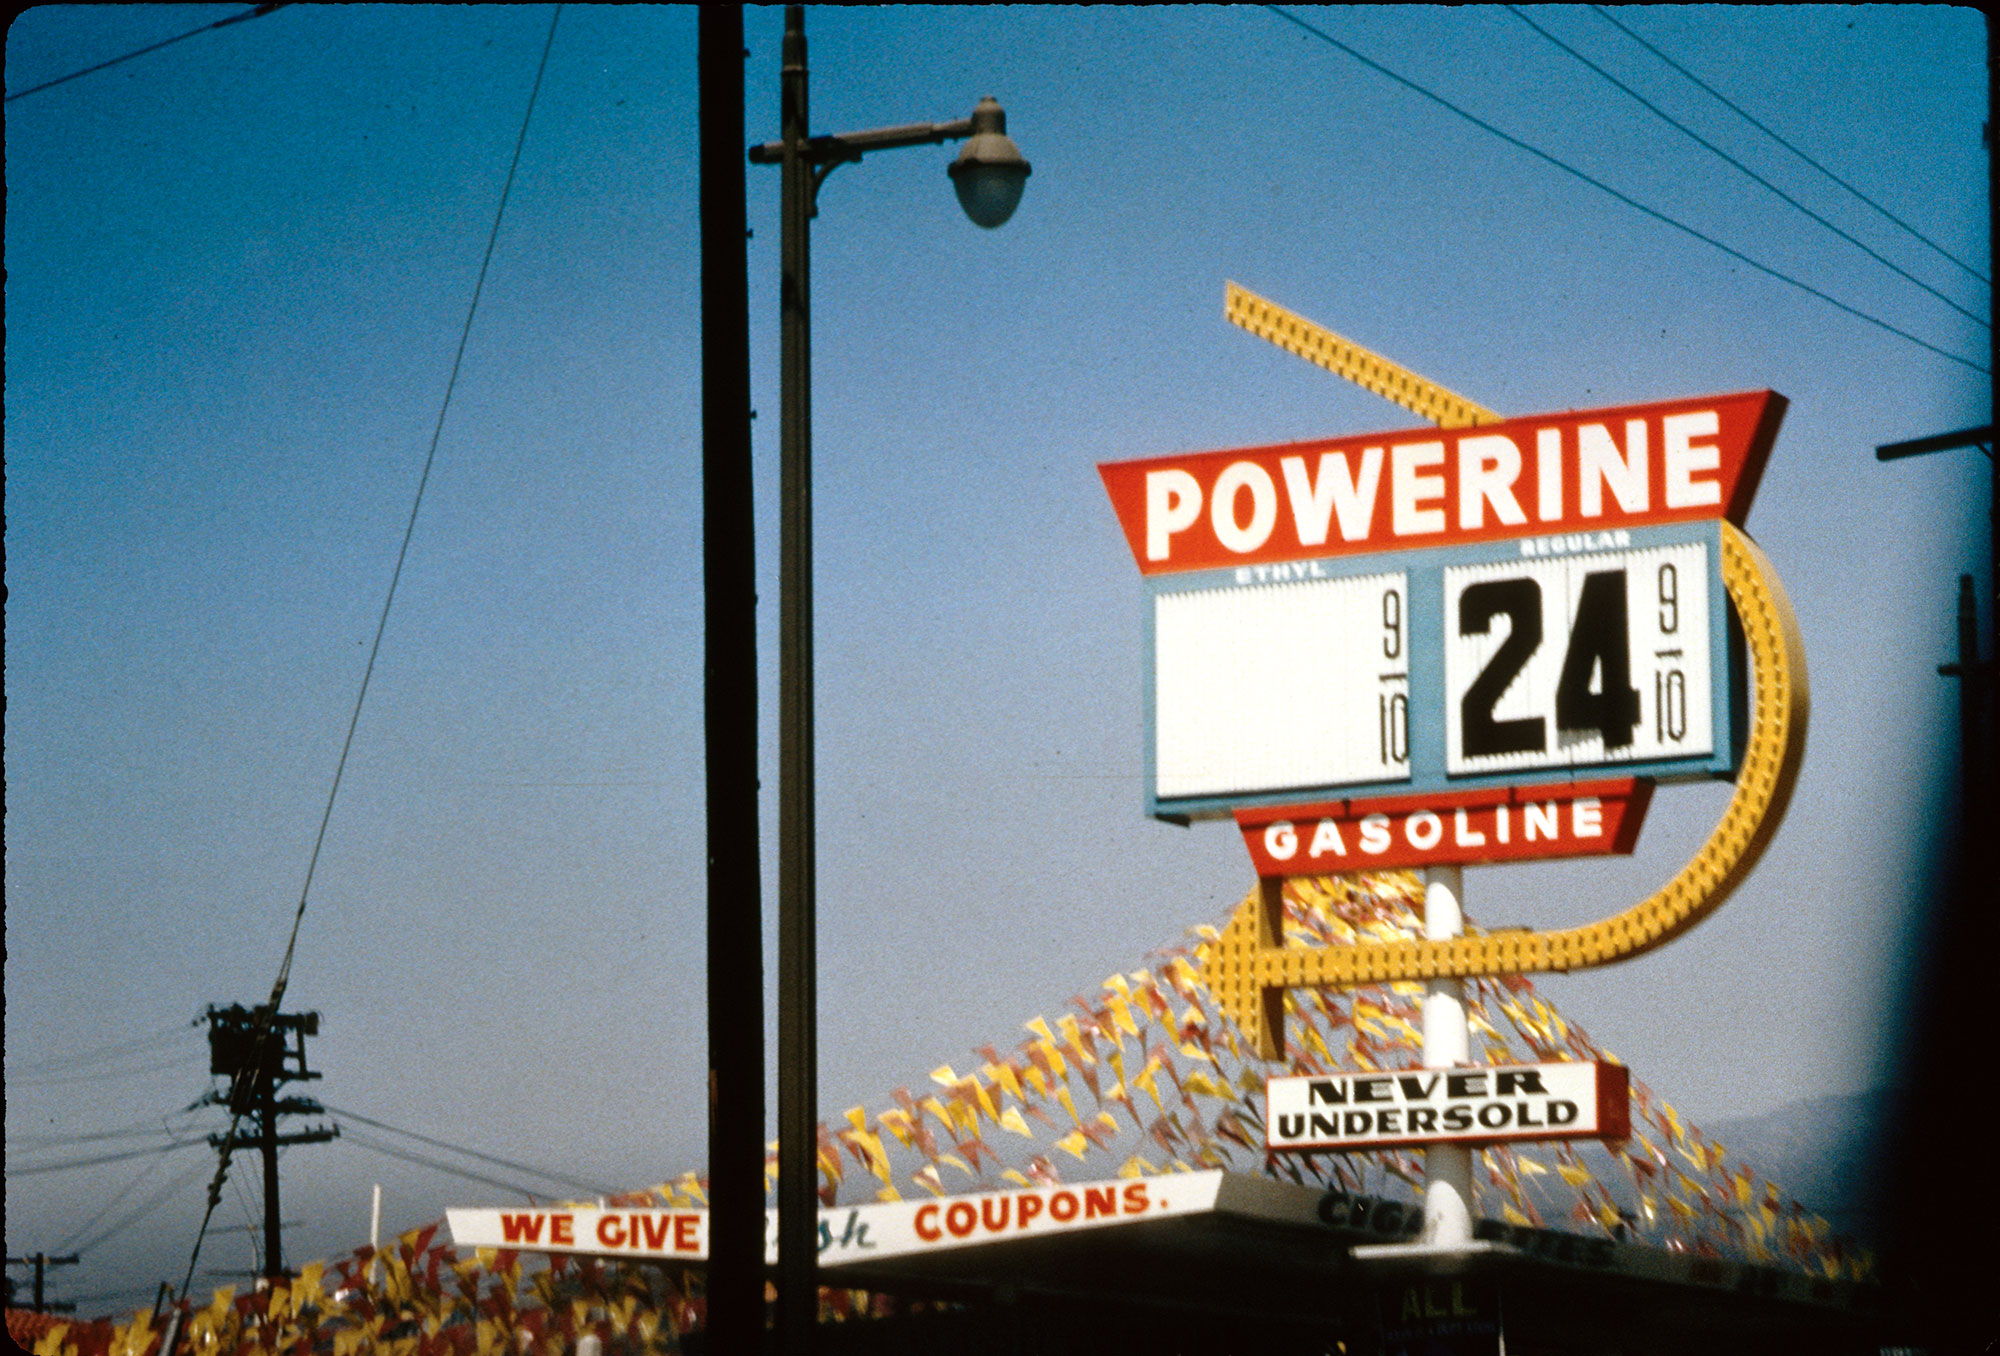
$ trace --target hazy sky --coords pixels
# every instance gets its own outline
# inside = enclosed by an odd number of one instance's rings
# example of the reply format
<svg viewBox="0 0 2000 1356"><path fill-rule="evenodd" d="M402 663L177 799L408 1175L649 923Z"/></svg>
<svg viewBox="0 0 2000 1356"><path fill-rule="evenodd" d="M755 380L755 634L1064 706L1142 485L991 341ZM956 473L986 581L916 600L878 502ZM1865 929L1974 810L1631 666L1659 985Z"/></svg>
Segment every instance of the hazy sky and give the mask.
<svg viewBox="0 0 2000 1356"><path fill-rule="evenodd" d="M1222 321L1231 278L1500 411L1519 414L1770 387L1792 402L1748 522L1799 611L1813 683L1812 734L1790 819L1739 896L1684 940L1622 968L1547 980L1548 996L1698 1121L1884 1083L1955 757L1956 576L1985 570L1989 463L1971 450L1879 465L1874 445L1989 421L1988 286L1829 182L1588 8L1533 9L1534 21L1966 311L1927 294L1701 149L1502 7L1298 10L1310 23L1512 136L1962 362L1845 313L1550 166L1264 9L994 7L809 11L815 131L956 118L993 93L1034 172L1015 221L986 233L963 220L945 177L951 147L885 152L828 179L814 231L822 1093L829 1114L916 1081L1235 905L1252 874L1233 829L1157 825L1141 814L1141 583L1093 468L1101 461L1412 426L1413 418ZM6 1250L86 1248L59 1293L138 1302L185 1265L212 1156L158 1146L219 1125L181 1111L208 1087L201 1008L264 999L276 971L552 11L547 7L293 6L10 103L6 111ZM304 920L287 1006L322 1013L313 1092L335 1108L609 1186L643 1186L704 1163L704 878L695 18L691 8L566 7ZM1617 20L1985 276L1984 21L1969 7L1625 8ZM1727 787L1663 788L1632 859L1470 871L1465 902L1476 921L1552 925L1609 915L1664 883L1716 822ZM351 1137L285 1157L289 1256L333 1255L366 1240L370 1183L384 1184L386 1228L409 1228L497 1190L382 1155ZM775 825L777 180L750 174L767 839ZM238 11L197 5L31 9L8 30L8 94ZM777 135L778 8L749 11L747 143ZM251 1196L232 1186L203 1266L244 1267ZM131 1148L141 1156L70 1172L23 1168Z"/></svg>

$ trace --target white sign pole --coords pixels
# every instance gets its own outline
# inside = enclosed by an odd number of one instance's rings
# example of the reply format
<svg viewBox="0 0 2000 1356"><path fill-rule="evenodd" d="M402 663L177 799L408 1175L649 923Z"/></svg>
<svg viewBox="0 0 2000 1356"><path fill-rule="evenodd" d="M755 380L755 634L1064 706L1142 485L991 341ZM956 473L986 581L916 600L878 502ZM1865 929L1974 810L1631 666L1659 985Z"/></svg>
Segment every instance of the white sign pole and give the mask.
<svg viewBox="0 0 2000 1356"><path fill-rule="evenodd" d="M1422 1243L1432 1247L1463 1247L1472 1241L1471 1147L1437 1143L1426 1148L1426 1179ZM1427 981L1423 1015L1423 1060L1425 1068L1444 1069L1469 1064L1469 1032L1462 979L1436 978ZM1428 941L1445 941L1462 934L1463 868L1453 865L1425 869L1425 934Z"/></svg>

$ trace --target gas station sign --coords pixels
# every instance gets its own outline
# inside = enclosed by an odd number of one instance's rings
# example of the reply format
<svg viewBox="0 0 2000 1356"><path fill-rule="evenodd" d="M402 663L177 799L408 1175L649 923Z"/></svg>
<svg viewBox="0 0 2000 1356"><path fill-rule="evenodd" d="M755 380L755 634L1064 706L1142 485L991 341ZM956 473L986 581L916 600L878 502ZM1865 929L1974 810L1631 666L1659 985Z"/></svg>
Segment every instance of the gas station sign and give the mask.
<svg viewBox="0 0 2000 1356"><path fill-rule="evenodd" d="M1098 469L1146 585L1147 812L1171 822L1233 815L1261 880L1218 937L1204 976L1262 1058L1280 1056L1283 989L1572 970L1615 962L1668 942L1718 905L1763 852L1788 801L1804 742L1807 695L1797 624L1766 558L1740 529L1787 404L1776 392L1759 391L1507 420L1402 372L1391 397L1454 426L1105 464ZM1278 888L1283 876L1630 851L1655 781L1732 778L1737 790L1704 847L1655 894L1597 922L1567 929L1433 937L1301 951L1283 945ZM1325 332L1320 335L1372 390L1390 365Z"/></svg>
<svg viewBox="0 0 2000 1356"><path fill-rule="evenodd" d="M1147 811L1176 822L1337 794L1350 799L1569 780L1600 770L1659 780L1729 777L1737 766L1742 675L1729 639L1719 526L1747 509L1785 403L1772 392L1756 392L1516 420L1459 430L1422 430L1102 465L1099 470L1146 583Z"/></svg>

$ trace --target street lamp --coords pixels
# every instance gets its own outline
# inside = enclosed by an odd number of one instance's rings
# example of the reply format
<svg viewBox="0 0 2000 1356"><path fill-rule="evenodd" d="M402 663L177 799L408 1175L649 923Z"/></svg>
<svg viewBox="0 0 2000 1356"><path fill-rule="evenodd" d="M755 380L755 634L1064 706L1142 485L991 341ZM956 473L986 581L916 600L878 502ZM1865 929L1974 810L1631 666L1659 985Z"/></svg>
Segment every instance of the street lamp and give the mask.
<svg viewBox="0 0 2000 1356"><path fill-rule="evenodd" d="M781 473L778 1129L778 1321L782 1351L801 1354L812 1350L817 1313L817 1157L815 879L811 558L809 275L809 228L819 186L832 170L874 151L959 140L967 143L948 171L967 217L985 229L1002 225L1017 207L1031 167L1005 132L1005 114L996 100L982 98L970 117L955 122L912 124L837 135L809 135L803 8L787 6L782 51L781 140L749 148L749 162L781 166Z"/></svg>
<svg viewBox="0 0 2000 1356"><path fill-rule="evenodd" d="M970 139L948 170L963 210L974 223L989 230L1007 222L1019 204L1031 167L1005 132L1005 114L998 102L990 96L981 99L968 120Z"/></svg>

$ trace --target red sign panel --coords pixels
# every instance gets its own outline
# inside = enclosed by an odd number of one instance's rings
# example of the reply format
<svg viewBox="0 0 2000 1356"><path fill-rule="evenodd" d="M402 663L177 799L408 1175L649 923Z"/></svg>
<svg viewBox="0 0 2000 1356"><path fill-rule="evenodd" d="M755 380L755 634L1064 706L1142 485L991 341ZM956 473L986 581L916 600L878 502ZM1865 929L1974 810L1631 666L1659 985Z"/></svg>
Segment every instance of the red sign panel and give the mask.
<svg viewBox="0 0 2000 1356"><path fill-rule="evenodd" d="M1361 553L1724 517L1741 525L1787 402L1773 391L1759 391L1524 418L1459 430L1417 429L1237 450L1187 454L1099 465L1100 475L1143 574L1244 566Z"/></svg>
<svg viewBox="0 0 2000 1356"><path fill-rule="evenodd" d="M1654 787L1650 780L1625 779L1486 789L1378 799L1238 808L1233 812L1259 876L1336 874L1353 871L1631 853Z"/></svg>

